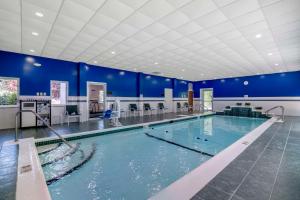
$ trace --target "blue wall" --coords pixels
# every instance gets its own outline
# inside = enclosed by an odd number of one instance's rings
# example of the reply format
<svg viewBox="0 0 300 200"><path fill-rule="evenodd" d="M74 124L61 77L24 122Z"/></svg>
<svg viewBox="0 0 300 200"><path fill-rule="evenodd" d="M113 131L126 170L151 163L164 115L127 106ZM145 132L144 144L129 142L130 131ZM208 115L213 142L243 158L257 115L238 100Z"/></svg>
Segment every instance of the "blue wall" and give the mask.
<svg viewBox="0 0 300 200"><path fill-rule="evenodd" d="M295 72L291 72L279 73L263 75L250 76L234 78L222 79L206 81L199 81L194 84L195 96L199 98L199 88L214 88L214 97L242 97L247 94L250 97L291 97L300 96L300 71ZM248 81L248 85L244 85L244 81Z"/></svg>
<svg viewBox="0 0 300 200"><path fill-rule="evenodd" d="M103 82L107 83L108 96L135 97L139 97L141 93L145 97L164 97L164 88L173 88L174 97L182 97L187 91L187 81L185 81L169 78L126 71L90 65L83 63L78 63L40 57L8 52L0 51L0 76L7 77L15 77L20 78L20 95L36 95L37 92L45 92L50 96L50 81L52 80L69 81L69 96L86 96L86 81ZM33 58L35 63L40 63L42 67L36 67L31 63L26 61L28 57Z"/></svg>
<svg viewBox="0 0 300 200"><path fill-rule="evenodd" d="M142 94L144 98L145 97L164 97L164 89L167 88L173 88L172 85L172 79L158 76L144 74L142 73L141 72L139 76L140 80L140 94Z"/></svg>
<svg viewBox="0 0 300 200"><path fill-rule="evenodd" d="M109 96L138 97L141 93L145 97L162 97L164 93L164 88L173 88L173 97L187 97L188 81L175 79L120 70L84 64L34 56L30 56L38 63L43 65L40 67L36 67L31 63L26 61L29 55L0 51L0 76L9 77L15 77L20 78L20 95L36 95L37 92L46 92L48 96L50 93L50 80L69 81L69 96L86 96L86 81L106 82L108 87ZM300 96L300 71L295 72L291 72L233 78L193 82L195 97L199 97L199 88L214 88L214 97L242 97L247 94L250 97L277 97ZM250 82L246 87L243 83L245 81Z"/></svg>
<svg viewBox="0 0 300 200"><path fill-rule="evenodd" d="M134 97L138 96L137 79L137 73L126 71L122 71L114 69L108 68L89 65L83 63L79 63L79 80L80 86L79 88L80 92L80 96L86 96L87 85L86 82L89 81L99 82L103 82L107 83L107 90L108 96Z"/></svg>
<svg viewBox="0 0 300 200"><path fill-rule="evenodd" d="M31 63L26 61L27 55L19 54L15 53L11 53L0 51L0 76L9 77L15 77L20 78L20 95L36 95L37 92L45 92L50 96L50 80L54 80L69 81L69 96L77 96L78 92L77 87L77 63L70 62L52 59L40 57L32 56L36 62L42 64L42 67L36 67Z"/></svg>

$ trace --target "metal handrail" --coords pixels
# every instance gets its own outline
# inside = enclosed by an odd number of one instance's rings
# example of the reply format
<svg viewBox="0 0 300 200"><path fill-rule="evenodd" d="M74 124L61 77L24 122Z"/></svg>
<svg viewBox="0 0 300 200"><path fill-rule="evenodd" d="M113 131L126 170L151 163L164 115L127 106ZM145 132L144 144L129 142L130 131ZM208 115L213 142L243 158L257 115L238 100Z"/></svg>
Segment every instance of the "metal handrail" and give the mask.
<svg viewBox="0 0 300 200"><path fill-rule="evenodd" d="M43 118L34 111L30 110L21 110L17 112L15 118L16 125L15 130L15 140L17 143L18 139L18 115L19 117L20 113L27 112L33 113L36 117L42 121L51 131L53 131L54 134L62 140L65 144L71 148L74 148L70 143L66 141L63 137L52 128Z"/></svg>
<svg viewBox="0 0 300 200"><path fill-rule="evenodd" d="M284 116L285 110L284 106L275 106L265 111L266 115L268 115L270 111L278 108L281 108L281 121L284 121Z"/></svg>

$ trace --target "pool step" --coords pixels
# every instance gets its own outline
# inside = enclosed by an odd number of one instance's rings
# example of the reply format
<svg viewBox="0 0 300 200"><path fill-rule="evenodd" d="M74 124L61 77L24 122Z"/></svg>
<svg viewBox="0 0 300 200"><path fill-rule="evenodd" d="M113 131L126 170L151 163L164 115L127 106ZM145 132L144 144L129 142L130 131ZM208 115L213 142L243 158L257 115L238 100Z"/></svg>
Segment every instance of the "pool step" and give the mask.
<svg viewBox="0 0 300 200"><path fill-rule="evenodd" d="M51 146L47 150L42 153L39 153L39 155L41 165L45 165L43 164L51 162L58 158L61 158L73 151L73 149L72 149L68 146L66 144L60 143L56 148ZM77 145L71 144L76 148ZM38 147L38 152L39 152L39 148L41 147ZM45 149L48 147L44 148Z"/></svg>
<svg viewBox="0 0 300 200"><path fill-rule="evenodd" d="M58 143L56 144L45 145L43 146L37 147L38 155L41 155L49 152L59 147L62 143Z"/></svg>
<svg viewBox="0 0 300 200"><path fill-rule="evenodd" d="M54 182L60 179L66 175L69 174L80 167L92 158L93 154L94 154L96 149L96 144L92 144L92 145L79 145L75 152L66 156L62 159L57 160L53 162L43 166L44 175L47 183L49 185Z"/></svg>

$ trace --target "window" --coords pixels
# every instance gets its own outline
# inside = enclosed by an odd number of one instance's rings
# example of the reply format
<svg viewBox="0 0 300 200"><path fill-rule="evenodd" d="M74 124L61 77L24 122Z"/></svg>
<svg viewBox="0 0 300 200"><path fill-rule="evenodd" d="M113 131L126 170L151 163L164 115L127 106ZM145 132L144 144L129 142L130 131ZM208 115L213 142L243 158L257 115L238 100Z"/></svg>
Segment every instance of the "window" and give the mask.
<svg viewBox="0 0 300 200"><path fill-rule="evenodd" d="M15 106L18 104L19 86L19 79L15 78L10 78L0 77L0 106Z"/></svg>
<svg viewBox="0 0 300 200"><path fill-rule="evenodd" d="M51 81L51 102L52 104L61 105L65 105L67 104L68 86L68 82L58 81Z"/></svg>
<svg viewBox="0 0 300 200"><path fill-rule="evenodd" d="M104 92L105 91L101 90L99 92L99 103L104 103Z"/></svg>

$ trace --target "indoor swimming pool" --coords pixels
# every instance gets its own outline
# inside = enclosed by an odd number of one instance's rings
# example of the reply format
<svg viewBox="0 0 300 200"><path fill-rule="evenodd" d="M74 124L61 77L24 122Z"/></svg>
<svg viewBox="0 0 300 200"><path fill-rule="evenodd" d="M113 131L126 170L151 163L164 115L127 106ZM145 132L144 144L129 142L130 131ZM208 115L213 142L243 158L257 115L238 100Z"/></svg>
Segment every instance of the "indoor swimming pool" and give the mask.
<svg viewBox="0 0 300 200"><path fill-rule="evenodd" d="M212 115L183 121L158 125L154 125L147 127L77 140L73 140L72 143L77 145L74 152L70 152L62 159L56 156L67 149L64 145L58 146L51 151L44 152L40 157L48 187L53 200L68 199L78 200L87 199L146 199L156 194L175 181L191 171L266 121L268 119L225 116ZM78 170L69 170L74 167ZM86 154L82 156L82 151Z"/></svg>

